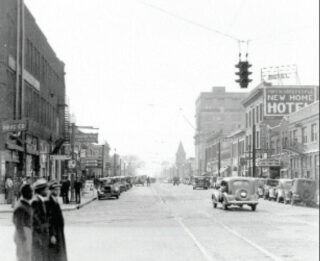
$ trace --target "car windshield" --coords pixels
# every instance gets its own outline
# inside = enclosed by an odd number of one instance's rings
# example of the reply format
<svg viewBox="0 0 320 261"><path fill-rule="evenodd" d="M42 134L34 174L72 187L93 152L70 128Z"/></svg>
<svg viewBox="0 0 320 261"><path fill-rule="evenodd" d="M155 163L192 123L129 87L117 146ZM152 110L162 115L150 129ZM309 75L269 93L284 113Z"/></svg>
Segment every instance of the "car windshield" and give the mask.
<svg viewBox="0 0 320 261"><path fill-rule="evenodd" d="M269 179L268 181L267 179L267 185L272 186L277 186L279 184L279 180L273 180Z"/></svg>
<svg viewBox="0 0 320 261"><path fill-rule="evenodd" d="M292 181L285 181L287 182L283 182L283 188L286 189L290 189L292 186Z"/></svg>
<svg viewBox="0 0 320 261"><path fill-rule="evenodd" d="M232 182L232 187L235 189L233 190L242 189L249 189L250 185L250 182L246 180L237 180Z"/></svg>

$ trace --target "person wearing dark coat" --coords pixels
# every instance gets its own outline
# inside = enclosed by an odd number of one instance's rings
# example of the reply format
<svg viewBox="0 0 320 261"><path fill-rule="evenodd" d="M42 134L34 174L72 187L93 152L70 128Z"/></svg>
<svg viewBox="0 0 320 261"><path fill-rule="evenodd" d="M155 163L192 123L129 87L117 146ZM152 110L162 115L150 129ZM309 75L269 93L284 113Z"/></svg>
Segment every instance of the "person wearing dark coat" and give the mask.
<svg viewBox="0 0 320 261"><path fill-rule="evenodd" d="M49 182L49 187L50 193L48 201L46 202L47 212L49 224L49 233L50 237L49 248L49 260L56 261L67 261L67 256L65 239L64 230L64 220L62 212L59 204L57 198L60 193L60 189L61 185L57 181L53 180Z"/></svg>
<svg viewBox="0 0 320 261"><path fill-rule="evenodd" d="M21 196L16 205L13 214L13 221L15 228L14 240L16 244L16 253L18 261L31 261L31 253L32 237L31 224L32 210L30 205L30 201L32 198L32 189L30 184L22 184L20 191Z"/></svg>
<svg viewBox="0 0 320 261"><path fill-rule="evenodd" d="M46 180L41 178L35 182L33 186L35 194L35 196L31 204L32 209L33 213L32 218L32 261L48 261L49 259L48 255L49 241L49 226L46 206L45 202L47 199L48 189L48 185Z"/></svg>
<svg viewBox="0 0 320 261"><path fill-rule="evenodd" d="M71 184L70 180L67 178L66 177L65 183L66 181L65 190L66 204L69 204L70 200L69 202L69 191Z"/></svg>
<svg viewBox="0 0 320 261"><path fill-rule="evenodd" d="M77 180L76 180L74 185L75 191L75 193L76 203L79 204L81 203L81 195L82 183L78 177Z"/></svg>

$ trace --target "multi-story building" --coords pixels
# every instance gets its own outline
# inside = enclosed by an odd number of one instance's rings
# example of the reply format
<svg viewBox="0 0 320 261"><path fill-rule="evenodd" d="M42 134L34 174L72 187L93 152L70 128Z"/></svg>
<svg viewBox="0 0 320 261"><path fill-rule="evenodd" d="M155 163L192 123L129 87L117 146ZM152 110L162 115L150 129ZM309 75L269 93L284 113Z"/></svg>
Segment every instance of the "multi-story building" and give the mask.
<svg viewBox="0 0 320 261"><path fill-rule="evenodd" d="M206 171L206 166L205 153L207 145L207 138L214 133L218 133L221 129L225 133L238 128L244 121L244 108L241 102L247 95L247 93L233 92L226 92L226 87L213 87L212 92L201 92L196 102L196 123L195 144L195 162L197 175Z"/></svg>
<svg viewBox="0 0 320 261"><path fill-rule="evenodd" d="M297 111L290 114L281 121L279 125L269 129L269 137L272 150L271 158L275 158L280 159L281 163L280 177L285 178L297 178L301 177L306 178L310 178L316 180L317 185L319 185L319 101L317 101Z"/></svg>
<svg viewBox="0 0 320 261"><path fill-rule="evenodd" d="M238 129L238 130L231 132L227 137L229 141L231 144L230 149L231 147L230 164L231 168L232 176L239 176L243 175L243 171L245 160L246 155L245 154L245 130L243 129Z"/></svg>
<svg viewBox="0 0 320 261"><path fill-rule="evenodd" d="M2 186L6 176L10 176L14 178L21 176L30 176L34 178L41 176L59 179L64 169L63 161L56 159L50 161L50 154L56 154L61 152L61 146L67 137L68 131L66 121L65 82L65 67L63 62L58 58L27 7L17 4L21 1L1 0L0 5L0 119L0 125L8 127L14 119L19 123L28 121L28 128L20 132L8 132L1 128L0 133L0 182Z"/></svg>
<svg viewBox="0 0 320 261"><path fill-rule="evenodd" d="M245 154L246 163L244 167L244 175L255 176L262 176L275 178L280 177L281 161L277 158L271 158L271 155L278 152L280 141L277 141L277 136L273 133L270 134L269 130L280 124L283 117L319 99L319 86L283 86L272 86L271 84L261 83L249 93L249 95L241 102L245 108Z"/></svg>

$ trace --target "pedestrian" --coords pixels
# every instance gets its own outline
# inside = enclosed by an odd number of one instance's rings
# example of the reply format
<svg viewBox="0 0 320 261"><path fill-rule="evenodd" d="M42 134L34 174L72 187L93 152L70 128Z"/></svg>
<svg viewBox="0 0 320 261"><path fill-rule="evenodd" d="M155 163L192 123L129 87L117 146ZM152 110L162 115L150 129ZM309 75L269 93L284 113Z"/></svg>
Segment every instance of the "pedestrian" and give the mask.
<svg viewBox="0 0 320 261"><path fill-rule="evenodd" d="M82 183L79 178L77 178L74 185L75 191L76 203L79 204L81 203L81 197Z"/></svg>
<svg viewBox="0 0 320 261"><path fill-rule="evenodd" d="M30 204L32 197L32 189L30 184L22 184L20 191L21 196L17 203L13 213L13 221L15 228L14 240L16 244L16 253L18 261L31 261L31 253L32 237L31 224L32 210Z"/></svg>
<svg viewBox="0 0 320 261"><path fill-rule="evenodd" d="M15 178L13 182L13 193L12 208L14 208L16 202L20 197L20 189L23 183L22 184L22 179L20 180L19 178Z"/></svg>
<svg viewBox="0 0 320 261"><path fill-rule="evenodd" d="M33 185L35 195L31 205L33 211L32 222L32 261L45 261L49 260L48 258L49 236L49 227L46 206L45 202L47 199L48 189L48 185L46 180L42 178L37 180Z"/></svg>
<svg viewBox="0 0 320 261"><path fill-rule="evenodd" d="M150 177L148 175L147 180L147 186L150 186Z"/></svg>
<svg viewBox="0 0 320 261"><path fill-rule="evenodd" d="M66 182L65 180L66 184L65 190L65 194L66 200L65 198L66 204L69 204L70 200L69 202L69 191L71 183L69 179L68 178L67 176L66 178Z"/></svg>
<svg viewBox="0 0 320 261"><path fill-rule="evenodd" d="M61 181L61 196L64 204L66 204L66 186L67 184L65 178Z"/></svg>
<svg viewBox="0 0 320 261"><path fill-rule="evenodd" d="M49 224L49 234L50 238L49 247L49 260L56 261L67 261L66 246L65 242L64 229L64 220L62 212L59 204L57 198L60 193L60 188L61 186L58 181L53 180L49 182L49 197L46 203L47 213Z"/></svg>
<svg viewBox="0 0 320 261"><path fill-rule="evenodd" d="M14 190L13 185L14 185L12 180L11 177L6 178L5 187L7 195L7 204L12 204L14 195Z"/></svg>

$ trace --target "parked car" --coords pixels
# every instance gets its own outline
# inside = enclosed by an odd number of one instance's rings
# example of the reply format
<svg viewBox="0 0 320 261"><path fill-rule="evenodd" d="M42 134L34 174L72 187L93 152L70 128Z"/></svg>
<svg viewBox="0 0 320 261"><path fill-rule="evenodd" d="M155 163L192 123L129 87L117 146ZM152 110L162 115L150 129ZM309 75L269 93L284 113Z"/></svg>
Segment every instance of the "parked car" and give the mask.
<svg viewBox="0 0 320 261"><path fill-rule="evenodd" d="M194 190L198 188L207 189L210 187L210 177L202 176L194 176L193 189Z"/></svg>
<svg viewBox="0 0 320 261"><path fill-rule="evenodd" d="M279 202L284 202L285 204L289 203L290 199L290 191L292 187L293 183L293 180L291 179L279 179L279 184L276 189L276 201Z"/></svg>
<svg viewBox="0 0 320 261"><path fill-rule="evenodd" d="M277 187L279 183L279 179L266 179L266 182L264 186L264 195L263 197L264 199L273 200L271 199L276 200L276 187Z"/></svg>
<svg viewBox="0 0 320 261"><path fill-rule="evenodd" d="M218 189L220 188L221 183L223 179L223 177L217 177L213 186L213 188Z"/></svg>
<svg viewBox="0 0 320 261"><path fill-rule="evenodd" d="M301 202L306 204L307 205L315 204L316 184L317 183L313 180L304 178L297 178L293 180L293 184L291 189L290 192L290 201L291 205L293 205L298 202Z"/></svg>
<svg viewBox="0 0 320 261"><path fill-rule="evenodd" d="M173 180L173 185L177 185L177 187L180 183L180 178L178 177L174 177Z"/></svg>
<svg viewBox="0 0 320 261"><path fill-rule="evenodd" d="M100 184L97 192L98 194L98 198L99 200L104 199L106 199L114 197L117 199L119 198L120 194L120 189L119 184L117 184L113 178L102 178L98 181L100 181Z"/></svg>
<svg viewBox="0 0 320 261"><path fill-rule="evenodd" d="M219 189L214 191L212 195L212 203L214 208L216 208L218 204L221 204L224 210L227 210L229 206L235 205L236 206L243 207L245 204L251 207L252 211L255 211L258 204L258 197L255 190L255 182L252 178L246 177L228 177L222 179L221 184Z"/></svg>

